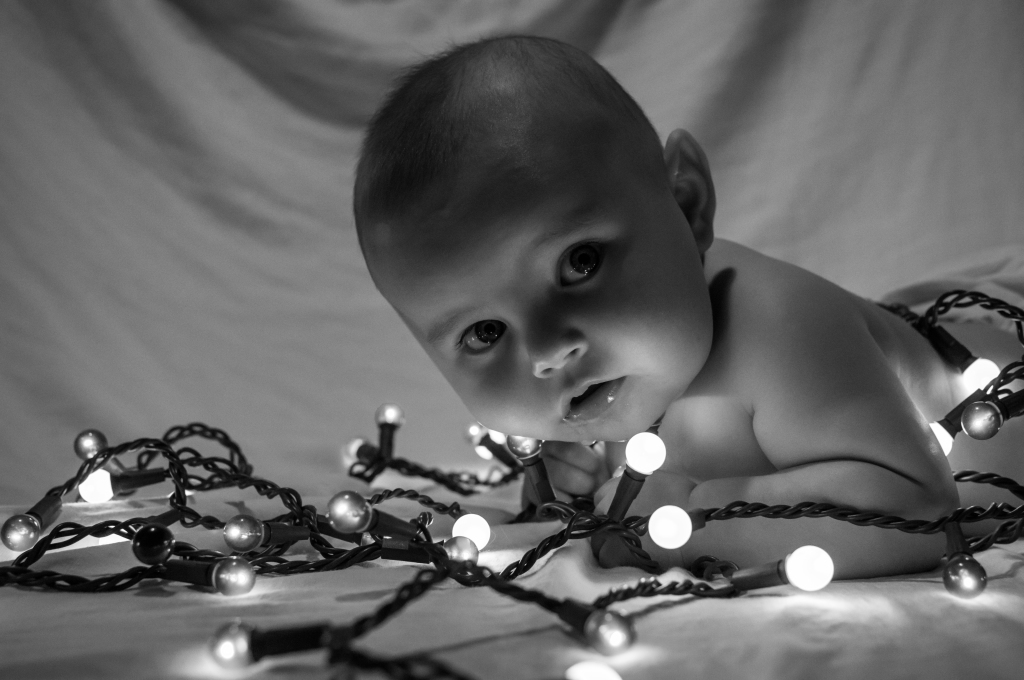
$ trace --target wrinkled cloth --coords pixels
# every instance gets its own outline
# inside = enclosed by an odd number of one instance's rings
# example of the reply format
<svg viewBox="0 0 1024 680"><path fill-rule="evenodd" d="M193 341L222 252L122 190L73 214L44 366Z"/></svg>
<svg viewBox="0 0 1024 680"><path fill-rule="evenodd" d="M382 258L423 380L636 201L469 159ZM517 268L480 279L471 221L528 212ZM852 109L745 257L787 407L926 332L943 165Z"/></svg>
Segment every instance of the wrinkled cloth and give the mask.
<svg viewBox="0 0 1024 680"><path fill-rule="evenodd" d="M960 600L945 592L940 571L898 577L833 583L820 591L806 594L790 586L776 586L729 599L696 600L688 597L637 598L611 607L634 616L638 642L626 653L606 658L588 649L550 612L482 588L466 588L447 580L358 642L359 648L387 657L425 652L473 678L524 680L561 678L569 665L584 659L601 659L616 668L625 680L838 678L910 679L1019 678L1024 656L1020 643L1024 620L1024 540L977 554L990 579L985 593L973 600ZM325 666L325 653L313 652L267 659L243 675L219 669L208 652L209 639L219 627L236 617L264 629L324 622L343 625L378 608L424 566L380 560L336 572L259 577L251 594L227 597L183 584L149 580L125 592L104 594L58 593L0 587L0 677L24 680L179 678L313 678L349 677ZM513 582L557 597L589 602L615 587L633 585L649 575L634 568L599 569L586 542L575 541L540 559L532 570ZM494 532L480 562L498 571L563 526L557 522L506 525L516 509L517 484L497 492L462 499L430 486L421 490L441 502L461 501L467 511L484 514ZM127 542L69 549L46 556L34 567L93 577L137 566ZM226 490L196 494L189 501L198 511L225 519L243 511L266 519L282 513L280 502L259 498L253 491ZM150 516L167 507L165 498L151 497L97 504L70 503L59 520L93 524L105 520ZM203 548L226 550L219 531L174 528L177 538ZM379 507L399 517L414 518L423 507L413 502L390 500ZM435 540L450 535L452 520L439 514L431 528ZM663 582L694 578L677 567L658 577ZM326 497L307 497L302 502L325 508ZM0 506L0 522L18 509ZM318 557L296 552L294 559Z"/></svg>
<svg viewBox="0 0 1024 680"><path fill-rule="evenodd" d="M112 442L159 435L172 425L199 419L232 433L265 476L325 496L342 483L337 451L351 436L372 434L376 405L393 400L406 408L407 423L396 437L402 455L425 463L468 466L474 454L461 438L471 416L373 286L357 247L351 214L351 186L363 126L400 69L454 42L511 31L560 37L596 56L644 106L662 139L676 126L690 129L707 150L717 188L716 233L808 268L868 298L926 278L964 255L1020 243L1024 234L1024 5L1018 2L901 1L824 2L756 0L635 2L552 0L338 2L333 0L243 1L168 0L52 2L5 0L0 10L0 503L27 504L74 470L73 437L88 426L102 429Z"/></svg>

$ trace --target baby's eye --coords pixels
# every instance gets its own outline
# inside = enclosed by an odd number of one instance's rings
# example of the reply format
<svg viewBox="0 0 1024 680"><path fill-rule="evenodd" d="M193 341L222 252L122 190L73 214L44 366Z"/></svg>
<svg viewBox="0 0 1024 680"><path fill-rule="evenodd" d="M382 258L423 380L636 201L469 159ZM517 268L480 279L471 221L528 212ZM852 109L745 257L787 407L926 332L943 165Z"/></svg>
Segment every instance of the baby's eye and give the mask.
<svg viewBox="0 0 1024 680"><path fill-rule="evenodd" d="M583 280L594 274L600 266L602 253L598 244L590 243L575 246L564 255L559 267L560 280L563 285L569 285Z"/></svg>
<svg viewBox="0 0 1024 680"><path fill-rule="evenodd" d="M472 353L482 352L497 342L504 332L506 328L505 324L499 321L493 320L484 320L476 323L466 330L461 340L461 345Z"/></svg>

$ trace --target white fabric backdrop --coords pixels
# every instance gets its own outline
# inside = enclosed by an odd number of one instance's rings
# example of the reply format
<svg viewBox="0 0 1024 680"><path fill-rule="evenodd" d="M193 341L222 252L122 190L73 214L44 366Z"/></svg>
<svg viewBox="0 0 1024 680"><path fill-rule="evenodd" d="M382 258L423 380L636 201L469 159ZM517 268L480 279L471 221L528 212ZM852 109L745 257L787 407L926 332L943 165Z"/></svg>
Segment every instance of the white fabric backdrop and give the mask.
<svg viewBox="0 0 1024 680"><path fill-rule="evenodd" d="M646 108L663 138L673 127L687 127L705 144L718 183L718 233L804 266L864 295L876 296L971 255L1024 242L1024 8L1020 2L799 2L795 1L633 2L547 0L346 2L292 0L270 3L186 0L144 2L4 0L0 3L0 324L0 502L29 503L75 470L71 438L84 427L101 427L114 442L160 434L170 425L198 419L226 429L240 441L262 475L311 493L328 493L343 482L336 460L337 447L353 434L372 433L372 412L383 399L403 404L409 423L399 434L400 454L433 464L472 464L461 433L470 416L372 286L357 249L350 210L352 174L362 127L397 69L451 43L499 32L530 32L562 38L592 52Z"/></svg>

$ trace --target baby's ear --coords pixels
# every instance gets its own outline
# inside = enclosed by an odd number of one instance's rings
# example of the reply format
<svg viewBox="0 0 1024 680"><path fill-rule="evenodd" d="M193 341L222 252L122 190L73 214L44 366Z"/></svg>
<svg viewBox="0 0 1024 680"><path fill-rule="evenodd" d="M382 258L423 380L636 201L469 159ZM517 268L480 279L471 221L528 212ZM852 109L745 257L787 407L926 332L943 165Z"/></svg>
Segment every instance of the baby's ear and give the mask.
<svg viewBox="0 0 1024 680"><path fill-rule="evenodd" d="M681 129L676 129L668 136L663 153L670 186L675 200L684 214L692 230L701 254L707 251L713 241L713 222L716 205L716 198L708 160L703 150L690 133Z"/></svg>

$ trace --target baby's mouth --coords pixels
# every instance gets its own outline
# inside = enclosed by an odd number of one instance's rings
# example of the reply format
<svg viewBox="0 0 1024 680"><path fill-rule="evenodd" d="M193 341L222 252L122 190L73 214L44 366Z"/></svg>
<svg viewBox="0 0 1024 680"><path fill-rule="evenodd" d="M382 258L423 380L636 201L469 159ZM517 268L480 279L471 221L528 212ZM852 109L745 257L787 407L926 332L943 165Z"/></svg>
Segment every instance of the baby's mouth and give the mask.
<svg viewBox="0 0 1024 680"><path fill-rule="evenodd" d="M565 422L576 423L582 423L596 419L611 407L625 379L623 377L614 380L597 383L588 386L584 392L570 400L568 411L564 418Z"/></svg>

